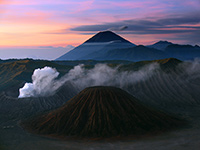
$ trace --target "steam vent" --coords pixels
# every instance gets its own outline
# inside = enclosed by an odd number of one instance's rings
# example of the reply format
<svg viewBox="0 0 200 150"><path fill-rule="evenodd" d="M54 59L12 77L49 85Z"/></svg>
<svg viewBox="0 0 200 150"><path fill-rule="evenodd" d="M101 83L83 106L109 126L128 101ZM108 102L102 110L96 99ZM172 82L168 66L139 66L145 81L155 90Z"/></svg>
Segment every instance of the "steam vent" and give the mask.
<svg viewBox="0 0 200 150"><path fill-rule="evenodd" d="M160 132L172 129L182 124L182 121L159 111L147 107L140 103L136 98L124 91L118 88L110 87L99 86L97 87L90 87L85 89L66 103L60 108L42 116L36 117L33 119L25 122L23 125L26 129L30 130L39 134L46 135L66 136L79 137L87 137L91 138L98 137L107 137L135 135L147 134L156 132Z"/></svg>

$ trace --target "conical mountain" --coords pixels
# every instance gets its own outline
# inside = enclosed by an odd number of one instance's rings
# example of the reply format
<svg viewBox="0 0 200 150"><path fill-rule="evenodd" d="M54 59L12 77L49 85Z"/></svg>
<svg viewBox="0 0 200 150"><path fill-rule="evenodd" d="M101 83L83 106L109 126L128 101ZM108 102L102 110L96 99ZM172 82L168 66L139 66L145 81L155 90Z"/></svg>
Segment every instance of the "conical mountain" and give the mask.
<svg viewBox="0 0 200 150"><path fill-rule="evenodd" d="M125 43L132 43L118 35L113 32L109 31L102 31L104 32L100 32L95 35L91 38L86 41L85 43L98 42L116 42L114 41Z"/></svg>
<svg viewBox="0 0 200 150"><path fill-rule="evenodd" d="M179 120L166 114L147 107L140 103L136 98L124 91L118 88L112 87L107 87L102 86L98 87L91 87L87 88L82 91L77 95L70 100L60 108L44 115L37 117L26 122L22 125L27 129L40 134L63 136L88 137L109 137L118 136L137 135L168 130L176 127L183 122Z"/></svg>
<svg viewBox="0 0 200 150"><path fill-rule="evenodd" d="M98 57L110 50L116 49L119 48L125 48L134 47L135 45L125 39L114 33L110 31L103 31L98 33L86 41L82 44L65 54L55 60L79 60L94 59L97 57Z"/></svg>

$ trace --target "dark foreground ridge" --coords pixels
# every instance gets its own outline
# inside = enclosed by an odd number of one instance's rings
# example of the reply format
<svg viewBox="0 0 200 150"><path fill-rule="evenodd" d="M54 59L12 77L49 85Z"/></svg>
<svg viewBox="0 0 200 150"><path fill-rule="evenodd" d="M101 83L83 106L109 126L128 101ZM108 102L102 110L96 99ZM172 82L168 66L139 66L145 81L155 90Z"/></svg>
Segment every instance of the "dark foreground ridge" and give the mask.
<svg viewBox="0 0 200 150"><path fill-rule="evenodd" d="M178 126L182 125L183 121L159 111L147 107L140 103L136 98L124 91L118 88L112 87L98 86L100 87L90 87L85 89L66 103L60 108L49 113L29 120L23 123L22 124L24 128L32 132L44 135L66 136L79 137L87 137L91 138L100 137L106 137L125 136L132 135L130 136L138 135L158 133L176 128Z"/></svg>

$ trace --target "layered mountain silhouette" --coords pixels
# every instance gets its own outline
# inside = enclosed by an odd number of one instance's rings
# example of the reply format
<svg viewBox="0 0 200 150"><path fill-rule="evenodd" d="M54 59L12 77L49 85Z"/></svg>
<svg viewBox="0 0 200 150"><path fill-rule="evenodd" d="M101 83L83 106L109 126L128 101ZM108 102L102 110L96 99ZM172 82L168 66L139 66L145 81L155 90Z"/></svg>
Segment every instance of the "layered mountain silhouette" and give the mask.
<svg viewBox="0 0 200 150"><path fill-rule="evenodd" d="M55 60L79 60L94 59L97 57L98 57L110 50L121 48L126 48L133 47L136 45L128 41L116 34L110 31L103 31L98 33L91 38L87 40L87 41L75 48L69 52L58 58Z"/></svg>
<svg viewBox="0 0 200 150"><path fill-rule="evenodd" d="M198 45L194 46L188 45L182 45L174 44L170 42L166 41L160 41L152 45L147 46L143 46L141 45L137 46L116 34L110 31L104 31L98 33L79 46L75 48L71 51L65 54L57 59L55 60L123 60L136 61L151 60L169 58L173 57L182 60L188 60L193 59L197 57L200 57L200 48Z"/></svg>
<svg viewBox="0 0 200 150"><path fill-rule="evenodd" d="M143 105L136 98L124 91L118 88L114 87L96 86L98 87L91 87L87 88L82 91L77 95L70 100L60 108L41 116L36 117L23 123L23 126L27 129L39 134L48 135L64 136L87 137L110 137L117 136L138 135L169 130L181 125L183 121L159 111L153 109Z"/></svg>
<svg viewBox="0 0 200 150"><path fill-rule="evenodd" d="M164 42L165 44L161 46L166 47L164 50L162 50L146 46L140 45L133 47L128 48L124 48L120 49L121 48L110 50L92 59L99 60L120 60L137 61L141 61L152 60L170 58L174 58L182 60L192 60L195 58L199 58L200 56L200 47L196 45L196 46L187 45L169 44L167 47L166 44L168 43L166 42Z"/></svg>

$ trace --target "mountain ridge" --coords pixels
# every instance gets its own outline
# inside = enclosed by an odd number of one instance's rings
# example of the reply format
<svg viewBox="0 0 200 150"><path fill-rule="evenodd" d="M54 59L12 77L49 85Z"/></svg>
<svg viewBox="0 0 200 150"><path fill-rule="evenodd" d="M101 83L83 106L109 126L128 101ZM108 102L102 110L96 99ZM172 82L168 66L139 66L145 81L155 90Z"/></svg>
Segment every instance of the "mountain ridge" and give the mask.
<svg viewBox="0 0 200 150"><path fill-rule="evenodd" d="M169 58L173 57L182 60L190 60L200 56L200 47L197 45L194 46L190 45L181 45L166 41L159 41L155 43L152 45L145 46L141 45L136 45L130 42L122 37L111 31L101 31L96 34L82 44L76 47L72 50L56 59L57 60L112 60L117 60L140 61L147 60L162 59Z"/></svg>

